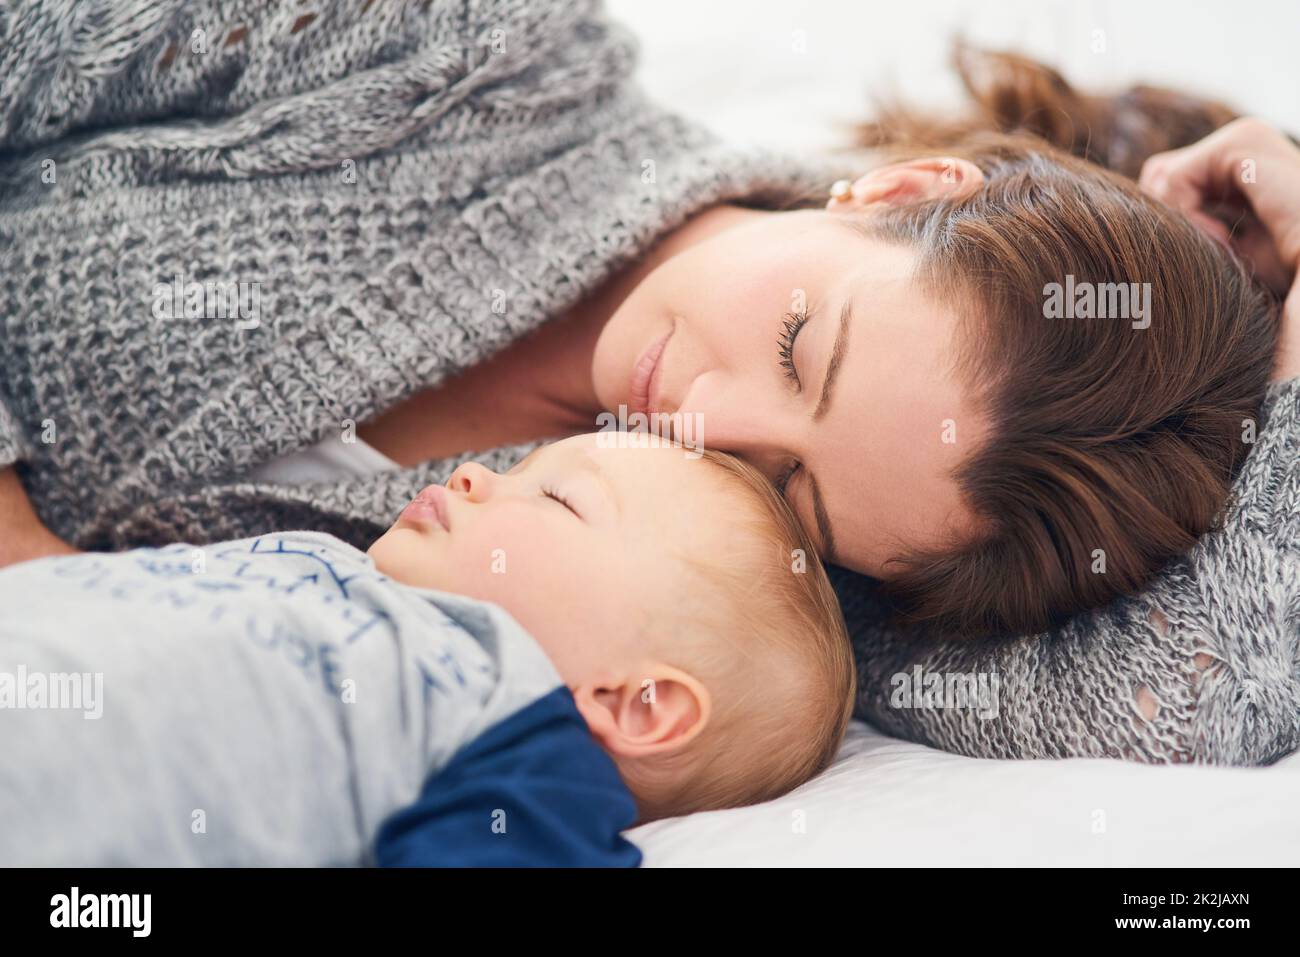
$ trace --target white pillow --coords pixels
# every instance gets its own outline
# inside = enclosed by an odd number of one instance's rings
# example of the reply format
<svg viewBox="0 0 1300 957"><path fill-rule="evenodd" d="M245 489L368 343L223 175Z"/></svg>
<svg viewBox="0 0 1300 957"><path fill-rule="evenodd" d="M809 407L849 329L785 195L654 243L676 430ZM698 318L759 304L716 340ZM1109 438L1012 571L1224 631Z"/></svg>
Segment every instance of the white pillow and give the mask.
<svg viewBox="0 0 1300 957"><path fill-rule="evenodd" d="M762 805L660 821L634 829L628 835L644 852L646 866L989 866L1293 866L1300 862L1300 753L1269 768L1226 768L1197 765L1154 766L1110 760L1013 761L973 759L890 738L861 722L853 722L836 763L824 774L781 799Z"/></svg>

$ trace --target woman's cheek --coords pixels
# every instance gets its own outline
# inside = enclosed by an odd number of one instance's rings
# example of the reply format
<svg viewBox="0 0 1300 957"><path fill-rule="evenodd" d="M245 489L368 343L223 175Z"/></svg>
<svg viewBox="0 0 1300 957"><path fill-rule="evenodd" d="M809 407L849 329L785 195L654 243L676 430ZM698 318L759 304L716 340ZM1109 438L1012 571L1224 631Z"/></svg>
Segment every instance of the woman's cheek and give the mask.
<svg viewBox="0 0 1300 957"><path fill-rule="evenodd" d="M624 303L614 318L606 326L597 342L592 363L592 377L594 390L601 406L608 410L615 410L619 404L629 404L630 398L629 391L632 369L638 356L641 342L650 338L650 329L632 302Z"/></svg>

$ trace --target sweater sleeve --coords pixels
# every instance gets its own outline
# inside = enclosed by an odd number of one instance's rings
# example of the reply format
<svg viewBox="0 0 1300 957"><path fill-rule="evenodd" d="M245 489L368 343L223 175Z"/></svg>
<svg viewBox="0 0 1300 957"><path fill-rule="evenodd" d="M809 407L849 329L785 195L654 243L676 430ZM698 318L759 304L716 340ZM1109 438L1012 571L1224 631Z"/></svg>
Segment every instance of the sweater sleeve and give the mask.
<svg viewBox="0 0 1300 957"><path fill-rule="evenodd" d="M858 714L889 734L970 756L993 758L1113 757L1153 763L1267 764L1300 745L1300 536L1300 379L1272 386L1264 403L1255 446L1241 469L1221 527L1206 535L1191 554L1172 563L1146 590L1041 635L1005 641L945 641L932 635L906 633L887 623L881 602L865 579L837 569L833 572L853 637L859 670ZM1255 423L1243 423L1243 435L1249 435Z"/></svg>
<svg viewBox="0 0 1300 957"><path fill-rule="evenodd" d="M123 4L115 0L46 0L17 17L0 19L0 74L0 154L11 153L29 177L31 162L56 161L61 182L76 182L64 165L103 162L105 153L128 153L136 176L249 176L334 167L425 134L437 140L484 136L497 124L509 129L512 111L583 106L604 99L625 73L633 42L605 18L595 0L544 4L531 0L487 0L469 5L446 1L430 4L325 4L304 12L285 5L202 0Z"/></svg>
<svg viewBox="0 0 1300 957"><path fill-rule="evenodd" d="M28 455L30 451L28 441L2 389L0 392L0 470L9 467Z"/></svg>
<svg viewBox="0 0 1300 957"><path fill-rule="evenodd" d="M1234 487L1233 500L1229 510L1228 524L1238 521L1249 530L1270 540L1283 552L1292 556L1300 555L1300 377L1271 385L1262 408L1256 446L1246 461Z"/></svg>

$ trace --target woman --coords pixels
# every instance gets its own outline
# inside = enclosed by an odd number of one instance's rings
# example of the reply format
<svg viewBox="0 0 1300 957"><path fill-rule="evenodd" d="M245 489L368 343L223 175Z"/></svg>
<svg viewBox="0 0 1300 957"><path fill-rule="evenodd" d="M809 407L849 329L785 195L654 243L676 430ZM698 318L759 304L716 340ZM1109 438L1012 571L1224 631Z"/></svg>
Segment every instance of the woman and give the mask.
<svg viewBox="0 0 1300 957"><path fill-rule="evenodd" d="M232 23L216 3L125 11L84 3L64 18L13 20L3 111L5 359L0 379L0 457L18 555L169 540L205 541L275 527L312 527L362 541L420 484L443 479L473 449L506 467L540 439L594 428L597 414L623 406L680 413L702 421L707 444L739 453L768 473L831 560L885 581L911 618L975 634L1033 632L1134 590L1211 527L1246 452L1241 423L1257 416L1277 333L1275 307L1235 262L1187 221L1120 180L1038 142L999 136L874 167L787 160L730 148L643 100L628 83L632 42L584 5L344 6ZM862 709L890 730L979 754L1126 754L1151 760L1259 761L1295 744L1294 707L1269 710L1271 733L1243 741L1202 740L1194 707L1164 687L1196 670L1184 645L1133 632L1127 604L994 651L899 637L862 610L863 584L843 582L868 679ZM1013 716L970 729L966 712L878 708L891 674L915 663L943 671L999 669ZM1098 285L1145 283L1158 310L1153 319L1045 320L1043 288L1072 278ZM202 282L257 282L258 306L229 320ZM1064 712L1041 682L1073 667L1080 701ZM1261 468L1284 454L1273 431L1253 444ZM1158 708L1134 727L1144 688ZM322 481L284 481L300 468Z"/></svg>

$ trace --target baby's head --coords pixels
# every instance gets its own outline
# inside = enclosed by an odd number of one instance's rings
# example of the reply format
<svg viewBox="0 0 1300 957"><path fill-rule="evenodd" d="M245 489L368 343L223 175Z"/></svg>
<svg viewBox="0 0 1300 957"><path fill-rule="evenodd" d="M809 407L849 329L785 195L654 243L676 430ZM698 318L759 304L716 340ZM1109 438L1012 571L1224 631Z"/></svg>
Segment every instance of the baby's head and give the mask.
<svg viewBox="0 0 1300 957"><path fill-rule="evenodd" d="M855 673L844 623L828 579L799 524L761 473L727 455L691 452L643 434L626 443L602 433L576 437L539 448L503 475L471 462L458 467L446 485L426 488L369 551L380 571L405 584L454 592L501 605L531 633L551 658L595 737L611 755L638 802L641 820L758 802L786 792L819 772L832 760L850 715Z"/></svg>

